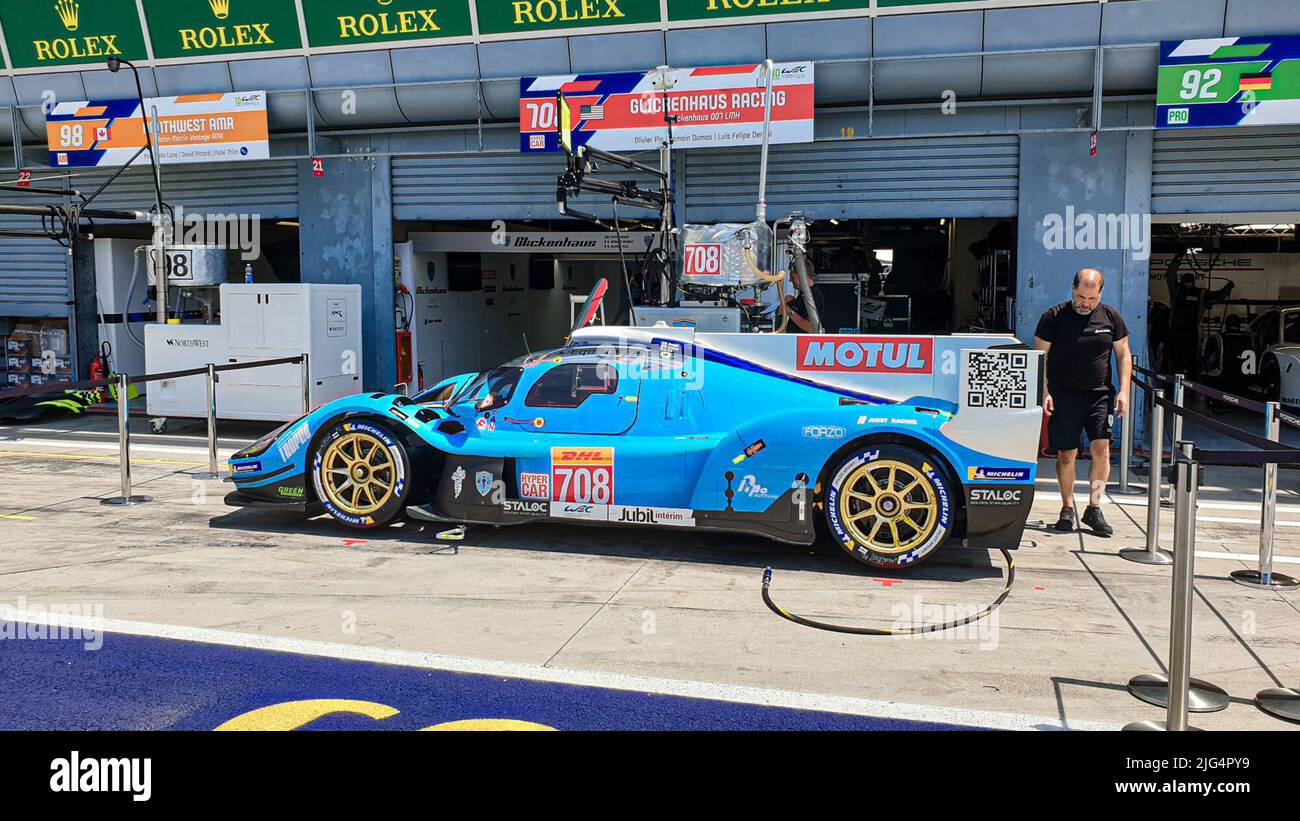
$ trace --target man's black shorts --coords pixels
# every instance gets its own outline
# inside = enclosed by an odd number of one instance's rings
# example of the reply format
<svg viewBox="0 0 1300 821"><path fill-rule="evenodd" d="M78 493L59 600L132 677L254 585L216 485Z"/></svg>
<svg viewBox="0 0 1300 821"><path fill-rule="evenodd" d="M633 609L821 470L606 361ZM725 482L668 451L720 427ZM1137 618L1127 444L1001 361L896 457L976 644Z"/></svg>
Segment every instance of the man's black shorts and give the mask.
<svg viewBox="0 0 1300 821"><path fill-rule="evenodd" d="M1072 391L1063 389L1048 389L1055 405L1048 422L1048 443L1051 450L1072 450L1080 447L1081 434L1086 433L1090 441L1111 439L1111 419L1113 412L1113 394L1109 390L1089 392Z"/></svg>

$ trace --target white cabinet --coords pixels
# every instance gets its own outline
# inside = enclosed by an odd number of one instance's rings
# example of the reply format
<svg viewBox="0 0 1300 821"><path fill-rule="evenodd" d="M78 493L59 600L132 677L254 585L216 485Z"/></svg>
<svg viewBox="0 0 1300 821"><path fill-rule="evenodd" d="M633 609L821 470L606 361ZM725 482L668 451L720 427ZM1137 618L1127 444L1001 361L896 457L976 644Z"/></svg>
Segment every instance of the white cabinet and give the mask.
<svg viewBox="0 0 1300 821"><path fill-rule="evenodd" d="M283 285L225 284L220 288L221 325L151 325L146 328L147 370L157 372L202 367L209 363L224 364L293 357L308 353L311 408L362 391L361 287L357 285L289 284ZM302 366L290 364L233 371L221 374L218 390L218 418L291 421L302 414ZM152 384L147 391L149 414L156 416L199 417L205 416L205 378L189 377L157 391Z"/></svg>

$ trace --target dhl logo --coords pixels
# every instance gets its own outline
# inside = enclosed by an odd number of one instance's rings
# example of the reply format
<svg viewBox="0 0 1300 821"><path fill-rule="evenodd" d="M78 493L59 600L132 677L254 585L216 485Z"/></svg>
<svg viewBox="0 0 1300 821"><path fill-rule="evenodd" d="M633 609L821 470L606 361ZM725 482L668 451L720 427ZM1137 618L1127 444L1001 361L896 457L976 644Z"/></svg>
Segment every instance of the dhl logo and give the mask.
<svg viewBox="0 0 1300 821"><path fill-rule="evenodd" d="M557 465L613 465L613 448L552 448L552 464Z"/></svg>

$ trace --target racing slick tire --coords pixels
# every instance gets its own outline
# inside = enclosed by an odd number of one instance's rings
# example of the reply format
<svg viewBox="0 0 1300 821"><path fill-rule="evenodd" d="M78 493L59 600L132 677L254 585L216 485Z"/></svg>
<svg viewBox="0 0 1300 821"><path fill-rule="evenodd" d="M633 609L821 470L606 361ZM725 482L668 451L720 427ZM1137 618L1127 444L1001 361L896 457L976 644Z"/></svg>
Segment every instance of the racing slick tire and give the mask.
<svg viewBox="0 0 1300 821"><path fill-rule="evenodd" d="M317 499L333 519L355 529L368 529L385 525L398 517L407 505L412 483L412 462L406 446L385 427L370 420L340 420L322 436L312 455L311 474Z"/></svg>
<svg viewBox="0 0 1300 821"><path fill-rule="evenodd" d="M830 536L853 558L874 568L885 569L913 565L929 557L941 546L950 534L955 516L953 490L949 480L930 457L901 444L868 444L850 453L832 469L823 506Z"/></svg>

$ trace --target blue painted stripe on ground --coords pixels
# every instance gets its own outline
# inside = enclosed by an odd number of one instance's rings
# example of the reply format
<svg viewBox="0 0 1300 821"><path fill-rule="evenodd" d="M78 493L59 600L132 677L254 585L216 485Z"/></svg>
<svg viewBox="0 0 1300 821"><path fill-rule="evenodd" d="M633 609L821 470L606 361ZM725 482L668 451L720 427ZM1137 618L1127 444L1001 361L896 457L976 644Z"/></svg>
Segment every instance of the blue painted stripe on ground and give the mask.
<svg viewBox="0 0 1300 821"><path fill-rule="evenodd" d="M315 730L414 730L449 721L496 718L535 722L562 730L944 730L969 729L952 725L813 711L434 670L120 634L102 634L102 648L88 651L81 640L28 639L0 641L0 730L208 730L249 711L281 703L309 699L346 699L376 702L400 711L383 721L349 714L326 715L306 727Z"/></svg>

